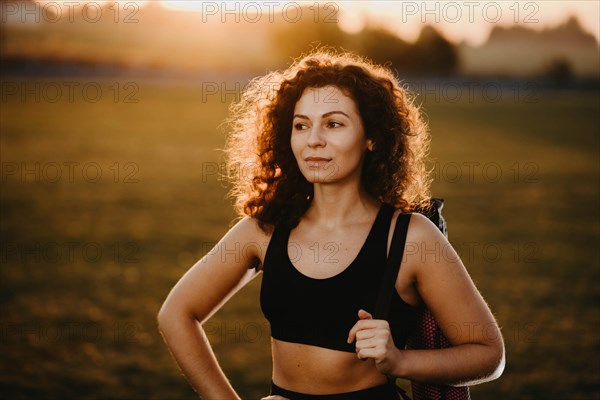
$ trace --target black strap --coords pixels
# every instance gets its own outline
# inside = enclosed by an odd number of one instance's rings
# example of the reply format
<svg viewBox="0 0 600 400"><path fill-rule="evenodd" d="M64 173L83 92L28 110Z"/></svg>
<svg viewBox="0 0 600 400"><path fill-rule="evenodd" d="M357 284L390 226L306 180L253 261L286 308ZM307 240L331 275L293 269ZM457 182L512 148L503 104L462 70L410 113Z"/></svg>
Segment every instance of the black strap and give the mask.
<svg viewBox="0 0 600 400"><path fill-rule="evenodd" d="M398 394L402 400L411 400L406 391L397 385L396 386L396 390Z"/></svg>
<svg viewBox="0 0 600 400"><path fill-rule="evenodd" d="M387 319L388 317L391 300L394 289L397 276L403 256L409 222L410 222L411 214L400 213L397 219L387 260L386 267L373 314L373 319Z"/></svg>

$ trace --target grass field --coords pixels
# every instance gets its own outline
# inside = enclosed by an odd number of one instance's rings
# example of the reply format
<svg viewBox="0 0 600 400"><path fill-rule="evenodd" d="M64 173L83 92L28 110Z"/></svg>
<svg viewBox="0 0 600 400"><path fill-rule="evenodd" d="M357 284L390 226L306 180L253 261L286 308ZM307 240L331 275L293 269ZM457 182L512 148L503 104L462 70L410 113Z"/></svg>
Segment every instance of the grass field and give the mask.
<svg viewBox="0 0 600 400"><path fill-rule="evenodd" d="M224 136L219 127L234 96L203 96L201 86L142 82L126 89L125 82L104 82L98 102L87 101L76 88L73 101L64 93L53 103L51 82L65 88L65 81L37 81L43 96L9 94L4 84L1 105L1 237L0 397L10 399L194 399L195 395L177 369L157 331L154 316L176 280L225 233L235 218L223 184L218 180ZM494 102L479 97L454 101L424 97L423 101L433 135L432 156L436 170L433 194L445 198L450 238L501 325L507 348L507 367L501 379L471 389L474 399L600 399L599 276L599 156L600 108L598 92L538 92L533 100L506 95ZM268 328L258 306L259 278L234 297L206 326L216 353L232 383L244 399L256 399L268 392L271 368ZM11 81L10 89L35 88L35 82Z"/></svg>

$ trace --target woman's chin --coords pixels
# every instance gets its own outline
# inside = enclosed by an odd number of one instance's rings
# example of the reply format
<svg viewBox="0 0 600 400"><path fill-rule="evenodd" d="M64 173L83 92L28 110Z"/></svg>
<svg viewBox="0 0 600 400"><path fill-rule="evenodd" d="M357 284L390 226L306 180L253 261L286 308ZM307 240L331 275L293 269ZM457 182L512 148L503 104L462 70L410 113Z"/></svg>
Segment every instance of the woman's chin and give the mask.
<svg viewBox="0 0 600 400"><path fill-rule="evenodd" d="M310 176L305 176L306 179L309 183L314 184L323 184L334 183L335 181L336 180L331 177L330 177Z"/></svg>
<svg viewBox="0 0 600 400"><path fill-rule="evenodd" d="M303 173L303 175L308 182L313 183L330 183L336 181L337 178L334 173L333 175L331 170L313 169L315 170L310 170Z"/></svg>

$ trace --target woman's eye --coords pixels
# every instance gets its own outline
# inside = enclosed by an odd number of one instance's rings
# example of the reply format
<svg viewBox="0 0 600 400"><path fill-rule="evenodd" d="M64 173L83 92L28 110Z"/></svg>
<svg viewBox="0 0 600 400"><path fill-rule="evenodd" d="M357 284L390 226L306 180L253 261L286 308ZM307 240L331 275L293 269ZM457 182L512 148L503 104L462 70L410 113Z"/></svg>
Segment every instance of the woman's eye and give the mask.
<svg viewBox="0 0 600 400"><path fill-rule="evenodd" d="M306 125L302 123L298 123L294 124L294 129L299 130L301 130L306 129Z"/></svg>
<svg viewBox="0 0 600 400"><path fill-rule="evenodd" d="M327 126L331 128L335 128L340 127L343 125L340 123L335 121L331 121L329 122L328 122Z"/></svg>

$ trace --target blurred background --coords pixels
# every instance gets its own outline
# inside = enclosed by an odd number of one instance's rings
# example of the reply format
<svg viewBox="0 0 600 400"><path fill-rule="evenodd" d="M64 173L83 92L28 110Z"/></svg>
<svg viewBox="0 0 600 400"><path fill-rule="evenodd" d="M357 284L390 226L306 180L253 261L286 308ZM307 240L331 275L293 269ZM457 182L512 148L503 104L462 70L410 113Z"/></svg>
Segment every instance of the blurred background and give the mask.
<svg viewBox="0 0 600 400"><path fill-rule="evenodd" d="M306 2L83 1L5 1L0 3L1 34L0 129L0 308L0 398L14 399L192 399L196 396L180 373L157 332L155 318L160 305L180 276L216 243L236 219L222 179L225 133L221 124L250 78L286 66L296 57L320 44L353 51L394 68L405 86L414 91L430 125L432 140L433 195L444 198L450 239L500 323L507 346L507 368L499 380L471 388L474 399L600 399L599 324L599 144L600 120L599 3L594 1L435 2L398 1ZM204 326L224 369L243 399L256 399L268 393L271 369L269 329L259 310L260 277L235 296Z"/></svg>

